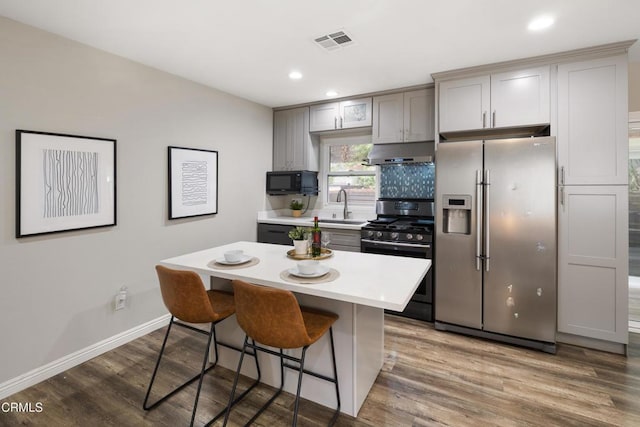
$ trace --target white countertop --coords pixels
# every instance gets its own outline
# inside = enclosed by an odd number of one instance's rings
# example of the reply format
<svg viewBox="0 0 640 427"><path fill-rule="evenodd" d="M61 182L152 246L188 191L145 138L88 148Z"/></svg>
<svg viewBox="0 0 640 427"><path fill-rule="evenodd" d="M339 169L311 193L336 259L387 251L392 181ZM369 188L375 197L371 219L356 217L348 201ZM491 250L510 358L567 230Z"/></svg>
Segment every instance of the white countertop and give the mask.
<svg viewBox="0 0 640 427"><path fill-rule="evenodd" d="M308 227L313 226L313 220L316 212L311 216L296 217L283 215L278 215L271 212L260 212L259 211L257 221L259 223L275 224ZM324 222L319 225L323 228L327 228L353 230L361 230L359 229L369 221L366 219L350 218L349 221L361 221L355 224L345 223ZM327 219L332 220L329 214L323 215L321 211L318 215L320 219Z"/></svg>
<svg viewBox="0 0 640 427"><path fill-rule="evenodd" d="M192 270L204 275L230 279L239 279L249 282L288 290L298 293L397 311L402 311L405 307L431 266L431 260L414 258L341 251L333 251L333 256L320 262L338 271L340 275L335 281L316 284L299 284L286 281L279 276L281 272L295 266L297 261L287 257L286 253L294 247L280 245L242 241L222 246L163 260L160 263L169 267ZM213 269L206 265L212 261L223 257L224 252L232 249L242 249L246 255L257 257L260 261L257 265L235 269Z"/></svg>

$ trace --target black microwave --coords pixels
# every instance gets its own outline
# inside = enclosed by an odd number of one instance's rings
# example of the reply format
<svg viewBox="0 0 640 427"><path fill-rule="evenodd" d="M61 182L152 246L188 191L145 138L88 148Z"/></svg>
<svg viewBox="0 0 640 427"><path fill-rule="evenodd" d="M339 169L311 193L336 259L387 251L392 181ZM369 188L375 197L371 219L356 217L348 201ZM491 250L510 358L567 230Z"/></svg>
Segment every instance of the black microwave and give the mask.
<svg viewBox="0 0 640 427"><path fill-rule="evenodd" d="M318 185L317 172L311 171L274 171L272 172L267 172L266 181L266 194L273 195L297 194L310 195L318 195Z"/></svg>

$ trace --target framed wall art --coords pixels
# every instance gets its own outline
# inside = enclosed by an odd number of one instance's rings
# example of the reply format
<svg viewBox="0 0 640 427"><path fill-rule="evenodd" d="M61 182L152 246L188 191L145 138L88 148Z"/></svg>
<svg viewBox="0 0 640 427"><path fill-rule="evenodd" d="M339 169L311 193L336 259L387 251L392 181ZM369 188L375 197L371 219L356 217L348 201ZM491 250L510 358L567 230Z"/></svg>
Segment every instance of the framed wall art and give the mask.
<svg viewBox="0 0 640 427"><path fill-rule="evenodd" d="M16 130L16 237L20 237L83 229L112 226L116 225L116 140L111 139L21 130Z"/></svg>
<svg viewBox="0 0 640 427"><path fill-rule="evenodd" d="M214 214L217 214L218 184L218 151L168 146L169 186L169 220L174 219Z"/></svg>

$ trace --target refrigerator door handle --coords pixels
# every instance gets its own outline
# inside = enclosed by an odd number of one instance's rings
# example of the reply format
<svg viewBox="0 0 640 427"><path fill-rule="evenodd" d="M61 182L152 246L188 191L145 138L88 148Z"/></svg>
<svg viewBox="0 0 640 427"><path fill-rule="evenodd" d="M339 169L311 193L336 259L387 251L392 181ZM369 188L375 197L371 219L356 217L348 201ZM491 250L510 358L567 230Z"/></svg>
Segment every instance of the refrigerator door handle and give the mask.
<svg viewBox="0 0 640 427"><path fill-rule="evenodd" d="M491 170L487 169L483 172L485 173L484 186L485 191L484 210L484 215L485 246L484 250L485 270L488 273L490 269L490 220L489 216L490 208L490 171Z"/></svg>
<svg viewBox="0 0 640 427"><path fill-rule="evenodd" d="M476 172L476 258L476 270L481 272L481 241L482 219L483 218L482 211L482 170L478 169Z"/></svg>

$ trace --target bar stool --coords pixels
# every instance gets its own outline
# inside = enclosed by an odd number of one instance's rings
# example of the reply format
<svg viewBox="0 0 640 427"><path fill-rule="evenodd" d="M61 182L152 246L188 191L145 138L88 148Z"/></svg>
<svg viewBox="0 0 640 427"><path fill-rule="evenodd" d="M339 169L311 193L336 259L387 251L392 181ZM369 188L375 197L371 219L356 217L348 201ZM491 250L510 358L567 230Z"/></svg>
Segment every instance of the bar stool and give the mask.
<svg viewBox="0 0 640 427"><path fill-rule="evenodd" d="M244 353L243 349L217 341L215 325L236 313L233 293L219 290L206 290L200 276L192 271L175 270L159 265L156 269L160 285L163 302L172 315L162 345L149 385L143 404L145 410L152 409L198 379L198 384L190 423L193 427L204 375L216 366L218 359L218 349L219 345ZM199 373L174 389L151 405L148 401L167 342L170 333L173 325L182 327L208 337L201 369ZM258 379L241 395L232 404L236 403L240 400L254 387L259 383L261 374L257 358L253 352L255 358ZM177 321L192 323L210 323L210 330L206 331ZM207 363L212 339L214 344L215 360L208 368ZM226 413L226 408L217 414L215 418L206 424L209 425Z"/></svg>
<svg viewBox="0 0 640 427"><path fill-rule="evenodd" d="M316 309L301 307L292 292L278 289L254 285L238 280L233 280L237 322L246 334L242 351L224 420L224 426L228 421L245 353L250 347L254 352L261 351L280 357L280 387L269 400L249 421L246 425L250 425L277 397L283 391L284 379L284 367L299 371L292 426L296 426L303 374L308 374L335 384L337 408L328 425L334 425L340 411L340 399L335 354L332 325L339 318L336 314ZM329 330L333 371L333 378L304 369L306 350ZM301 347L302 351L300 359L283 353L283 349L292 349ZM279 352L257 345L256 342L270 347L279 348ZM286 363L284 359L297 363L297 366Z"/></svg>

